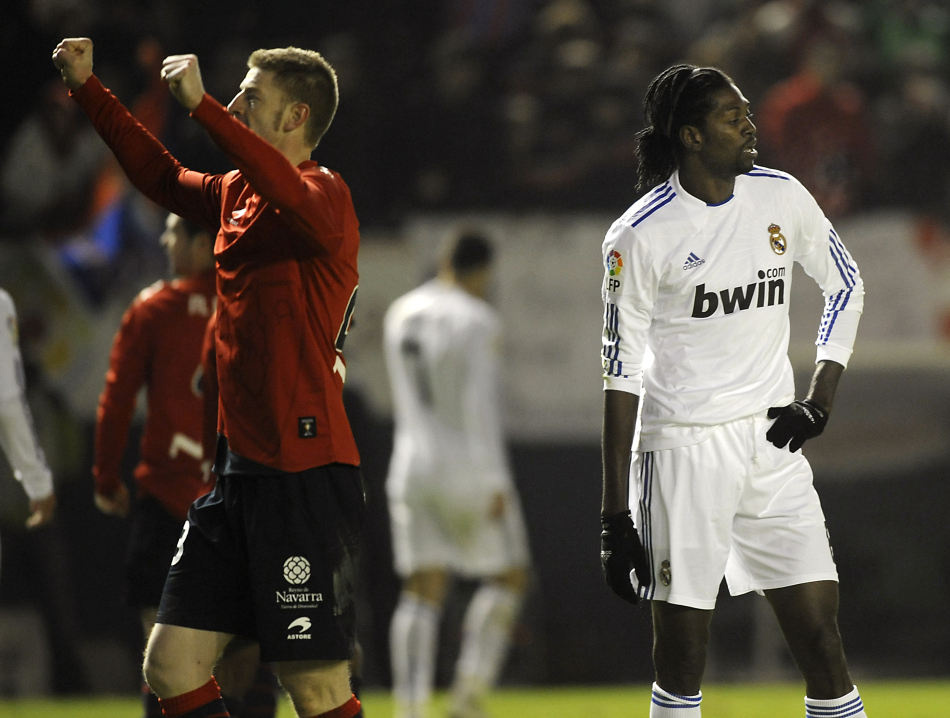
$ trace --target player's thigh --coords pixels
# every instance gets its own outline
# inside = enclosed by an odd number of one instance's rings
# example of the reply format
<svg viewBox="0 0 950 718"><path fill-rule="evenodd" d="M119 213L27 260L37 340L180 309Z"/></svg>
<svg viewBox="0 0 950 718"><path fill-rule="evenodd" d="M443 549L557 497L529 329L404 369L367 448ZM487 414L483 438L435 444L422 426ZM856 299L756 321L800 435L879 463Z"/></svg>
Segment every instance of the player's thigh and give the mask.
<svg viewBox="0 0 950 718"><path fill-rule="evenodd" d="M697 444L672 449L638 453L633 468L638 485L639 499L636 514L636 524L647 555L652 579L650 587L638 587L641 597L707 610L714 607L730 550L732 520L748 458L743 435L729 424L717 428L709 437Z"/></svg>
<svg viewBox="0 0 950 718"><path fill-rule="evenodd" d="M505 491L505 512L499 517L483 516L472 532L468 540L460 545L456 568L459 574L469 577L488 579L512 572L526 572L530 563L530 557L526 528L517 493L512 486Z"/></svg>
<svg viewBox="0 0 950 718"><path fill-rule="evenodd" d="M396 573L405 580L415 573L424 570L449 570L454 567L457 561L458 547L456 537L446 529L430 502L415 497L405 498L390 498L390 514L393 552Z"/></svg>
<svg viewBox="0 0 950 718"><path fill-rule="evenodd" d="M818 581L837 581L837 574L820 500L814 487L811 468L803 455L774 447L765 438L765 424L757 434L757 460L739 503L733 527L733 550L726 573L730 591L735 594L751 590L766 590Z"/></svg>

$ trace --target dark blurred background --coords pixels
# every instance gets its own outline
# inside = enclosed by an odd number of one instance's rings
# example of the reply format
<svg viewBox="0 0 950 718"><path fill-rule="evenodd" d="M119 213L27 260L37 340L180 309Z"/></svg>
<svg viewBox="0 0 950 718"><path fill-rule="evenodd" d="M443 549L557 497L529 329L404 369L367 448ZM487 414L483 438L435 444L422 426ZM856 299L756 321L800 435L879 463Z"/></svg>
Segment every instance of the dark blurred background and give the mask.
<svg viewBox="0 0 950 718"><path fill-rule="evenodd" d="M7 92L0 118L0 283L16 301L34 416L57 482L60 505L55 525L30 533L22 529L27 502L0 461L0 695L137 690L141 629L119 598L127 525L98 513L92 503L91 452L96 403L119 318L137 291L168 273L158 240L165 213L133 191L52 68L50 54L63 36L93 37L96 73L185 166L211 173L231 166L157 79L163 56L196 52L209 93L225 104L233 97L254 48L293 44L322 51L340 74L341 108L314 158L342 174L351 188L362 229L360 301L348 345L348 409L360 447L370 500L360 618L368 685L383 686L389 681L387 630L399 587L392 571L383 487L391 443L391 414L380 346L381 317L389 302L431 272L434 247L456 227L480 225L502 248L494 296L506 326L506 398L512 461L528 519L536 576L505 680L537 684L651 681L649 611L627 607L605 589L598 564L601 240L610 223L635 200L635 132L642 127L641 99L651 78L676 61L724 68L750 100L759 132L761 164L792 172L811 190L852 251L867 281L868 299L858 343L828 433L808 446L841 574L841 629L858 676L945 675L950 665L950 485L950 6L921 0L416 0L264 3L252 0L4 0L0 26ZM721 600L714 623L711 680L793 679L796 675L762 599L754 595ZM790 350L800 386L808 382L821 306L820 292L798 273ZM458 618L471 587L461 583L446 614L439 676L447 676L458 641ZM126 476L136 462L136 436L130 437Z"/></svg>

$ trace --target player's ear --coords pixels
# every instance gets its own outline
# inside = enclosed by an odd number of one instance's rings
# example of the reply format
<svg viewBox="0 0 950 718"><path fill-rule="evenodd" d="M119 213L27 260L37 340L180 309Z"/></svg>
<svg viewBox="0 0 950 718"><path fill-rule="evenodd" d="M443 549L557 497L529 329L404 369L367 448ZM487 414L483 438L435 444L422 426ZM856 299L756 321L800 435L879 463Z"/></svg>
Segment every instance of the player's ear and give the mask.
<svg viewBox="0 0 950 718"><path fill-rule="evenodd" d="M287 115L285 120L284 127L285 132L290 132L305 124L309 118L310 114L310 107L305 103L298 102L293 104L290 111Z"/></svg>
<svg viewBox="0 0 950 718"><path fill-rule="evenodd" d="M701 151L703 142L702 135L698 127L690 125L683 125L679 131L679 138L685 148L689 151Z"/></svg>

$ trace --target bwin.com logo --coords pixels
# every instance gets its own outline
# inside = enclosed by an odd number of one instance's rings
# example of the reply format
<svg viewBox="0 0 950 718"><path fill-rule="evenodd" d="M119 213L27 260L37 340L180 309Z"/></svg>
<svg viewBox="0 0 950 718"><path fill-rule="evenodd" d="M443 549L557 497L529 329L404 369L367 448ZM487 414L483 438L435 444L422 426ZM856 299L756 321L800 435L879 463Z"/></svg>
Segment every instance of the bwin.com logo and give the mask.
<svg viewBox="0 0 950 718"><path fill-rule="evenodd" d="M287 559L283 566L283 574L286 581L291 584L296 585L304 584L309 580L311 572L310 562L302 556L292 556Z"/></svg>

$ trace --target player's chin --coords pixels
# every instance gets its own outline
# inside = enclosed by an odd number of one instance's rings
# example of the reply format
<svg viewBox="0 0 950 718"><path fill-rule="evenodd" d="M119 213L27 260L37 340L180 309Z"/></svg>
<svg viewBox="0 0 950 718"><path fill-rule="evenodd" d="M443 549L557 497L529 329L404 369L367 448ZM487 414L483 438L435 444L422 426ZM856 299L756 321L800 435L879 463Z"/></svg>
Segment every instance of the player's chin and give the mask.
<svg viewBox="0 0 950 718"><path fill-rule="evenodd" d="M741 153L738 162L738 167L741 174L749 173L754 167L757 156L757 152L754 150L746 150Z"/></svg>

